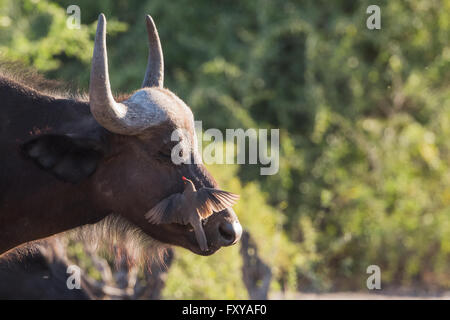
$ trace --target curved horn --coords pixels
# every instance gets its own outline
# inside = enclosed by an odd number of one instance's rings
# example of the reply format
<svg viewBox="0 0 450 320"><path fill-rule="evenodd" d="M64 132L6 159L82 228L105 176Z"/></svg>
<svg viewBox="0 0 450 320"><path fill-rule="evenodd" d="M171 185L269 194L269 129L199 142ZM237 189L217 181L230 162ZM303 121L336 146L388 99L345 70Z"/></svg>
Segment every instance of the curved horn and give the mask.
<svg viewBox="0 0 450 320"><path fill-rule="evenodd" d="M113 97L110 86L108 67L108 62L106 46L106 20L104 14L99 15L95 40L91 70L89 91L90 107L91 112L98 123L110 131L121 134L132 134L132 129L127 122L127 106L121 103L116 103Z"/></svg>
<svg viewBox="0 0 450 320"><path fill-rule="evenodd" d="M161 92L150 92L150 89L142 89L136 92L129 98L119 104L113 98L110 86L106 45L106 20L104 15L100 14L98 21L94 47L90 80L89 94L90 102L90 110L96 121L103 127L112 132L125 135L135 135L150 127L159 124L167 118L166 106L170 105L169 97L165 94Z"/></svg>
<svg viewBox="0 0 450 320"><path fill-rule="evenodd" d="M164 65L163 54L159 37L156 27L153 20L150 15L146 15L146 23L148 36L149 48L149 53L147 66L145 75L142 87L163 87L164 77Z"/></svg>

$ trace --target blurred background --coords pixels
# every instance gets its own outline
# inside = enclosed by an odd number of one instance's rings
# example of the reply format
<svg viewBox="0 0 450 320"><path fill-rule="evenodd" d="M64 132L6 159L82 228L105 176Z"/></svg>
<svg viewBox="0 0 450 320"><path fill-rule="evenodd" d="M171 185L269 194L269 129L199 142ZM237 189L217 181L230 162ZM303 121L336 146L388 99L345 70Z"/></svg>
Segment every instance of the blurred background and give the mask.
<svg viewBox="0 0 450 320"><path fill-rule="evenodd" d="M104 12L108 21L108 50L111 82L115 93L131 92L141 85L147 60L147 43L144 14L152 14L158 29L165 57L165 85L190 105L197 120L203 120L203 128L280 128L280 172L272 176L260 176L259 166L218 165L209 167L222 188L242 195L234 210L254 241L247 253L259 257L260 273L271 276L257 278L256 285L267 280L269 297L293 297L300 292L366 291L367 266L380 266L383 290L434 293L450 290L450 0L344 1L291 0L225 1L106 0L102 1L0 0L0 59L19 62L35 69L50 79L57 79L82 92L87 92L96 21L99 13ZM211 257L200 257L182 249L175 249L161 289L161 299L249 299L245 271L246 255L235 246L223 249ZM99 281L103 277L82 244L70 240L67 254ZM381 30L368 30L366 9L371 3L381 7ZM75 4L81 8L81 29L68 29L66 7Z"/></svg>

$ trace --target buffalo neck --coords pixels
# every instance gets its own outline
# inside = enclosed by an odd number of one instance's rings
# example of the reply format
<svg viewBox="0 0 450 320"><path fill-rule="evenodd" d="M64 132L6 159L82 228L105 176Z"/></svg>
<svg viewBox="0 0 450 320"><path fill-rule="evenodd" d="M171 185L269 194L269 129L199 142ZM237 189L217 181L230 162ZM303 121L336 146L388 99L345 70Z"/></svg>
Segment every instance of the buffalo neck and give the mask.
<svg viewBox="0 0 450 320"><path fill-rule="evenodd" d="M46 134L71 134L86 135L106 132L94 120L89 110L89 103L83 99L44 94L22 84L0 76L0 254L20 244L52 235L87 224L94 223L100 220L111 212L98 207L90 192L92 190L90 178L76 184L61 181L32 163L21 155L20 150L21 145L30 139Z"/></svg>

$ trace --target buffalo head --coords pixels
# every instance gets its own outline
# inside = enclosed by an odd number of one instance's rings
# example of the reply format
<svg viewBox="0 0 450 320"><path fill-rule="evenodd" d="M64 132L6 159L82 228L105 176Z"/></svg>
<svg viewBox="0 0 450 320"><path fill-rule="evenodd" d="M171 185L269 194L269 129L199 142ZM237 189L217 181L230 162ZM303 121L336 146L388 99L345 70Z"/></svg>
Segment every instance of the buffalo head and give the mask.
<svg viewBox="0 0 450 320"><path fill-rule="evenodd" d="M207 255L211 254L221 247L234 244L240 239L242 229L232 208L214 214L204 222L204 228L208 241L209 250L203 253L198 246L193 230L188 226L174 224L164 225L150 225L143 215L161 200L173 193L183 191L182 176L188 177L199 187L203 186L214 187L218 184L199 161L193 115L190 108L173 93L163 87L163 55L157 30L151 16L146 17L149 45L149 58L142 88L136 91L127 99L119 102L115 100L112 94L109 81L106 42L106 20L102 13L99 17L93 55L89 92L91 113L97 122L108 131L108 152L99 162L91 178L94 195L102 207L106 206L113 212L126 218L151 237L161 242L184 247L198 254ZM171 160L175 144L179 146L177 154L188 161L177 164ZM173 132L178 132L178 141L172 141Z"/></svg>

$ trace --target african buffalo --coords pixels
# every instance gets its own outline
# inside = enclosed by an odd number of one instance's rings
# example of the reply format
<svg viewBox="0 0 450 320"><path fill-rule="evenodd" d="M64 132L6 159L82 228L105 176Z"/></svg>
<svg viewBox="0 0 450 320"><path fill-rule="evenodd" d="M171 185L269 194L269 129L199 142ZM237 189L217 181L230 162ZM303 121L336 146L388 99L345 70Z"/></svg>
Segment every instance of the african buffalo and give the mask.
<svg viewBox="0 0 450 320"><path fill-rule="evenodd" d="M96 298L90 287L87 286L83 275L80 286L80 290L68 290L66 282L68 277L67 270L69 263L66 256L64 247L58 239L50 239L48 240L36 241L29 245L22 246L7 253L0 258L0 299L27 299L90 300Z"/></svg>
<svg viewBox="0 0 450 320"><path fill-rule="evenodd" d="M183 175L192 180L196 187L216 187L217 183L198 160L176 165L171 160L171 151L174 145L180 143L171 140L172 133L179 128L183 157L199 160L193 114L189 107L173 93L163 87L163 56L158 34L152 18L146 17L149 45L149 59L142 87L124 99L117 101L112 94L109 81L106 42L106 20L102 13L98 21L90 78L89 101L80 97L50 93L38 90L24 80L0 74L0 254L21 244L82 226L93 226L94 237L105 235L117 242L128 241L150 244L155 247L170 245L181 246L201 255L211 255L221 247L232 245L239 240L242 230L234 211L230 208L214 214L203 222L209 249L204 252L199 248L193 230L188 226L176 224L158 225L149 224L144 217L145 213L164 198L174 193L183 191Z"/></svg>

